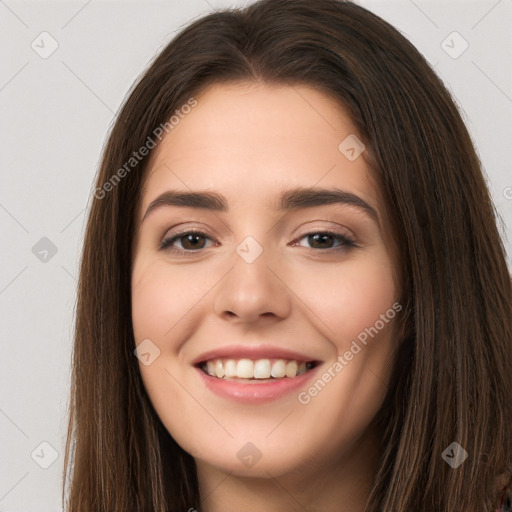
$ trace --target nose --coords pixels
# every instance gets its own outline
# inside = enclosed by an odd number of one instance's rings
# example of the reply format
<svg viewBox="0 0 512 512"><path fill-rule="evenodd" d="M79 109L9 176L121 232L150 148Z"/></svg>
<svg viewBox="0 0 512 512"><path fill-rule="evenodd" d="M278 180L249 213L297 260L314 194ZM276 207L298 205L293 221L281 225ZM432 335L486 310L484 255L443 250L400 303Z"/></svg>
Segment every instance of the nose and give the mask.
<svg viewBox="0 0 512 512"><path fill-rule="evenodd" d="M291 292L286 285L286 276L281 275L280 269L274 262L270 266L264 250L259 257L250 263L236 253L235 253L232 267L217 288L214 304L216 314L228 320L240 323L254 323L268 318L277 319L282 319L289 315L291 307Z"/></svg>

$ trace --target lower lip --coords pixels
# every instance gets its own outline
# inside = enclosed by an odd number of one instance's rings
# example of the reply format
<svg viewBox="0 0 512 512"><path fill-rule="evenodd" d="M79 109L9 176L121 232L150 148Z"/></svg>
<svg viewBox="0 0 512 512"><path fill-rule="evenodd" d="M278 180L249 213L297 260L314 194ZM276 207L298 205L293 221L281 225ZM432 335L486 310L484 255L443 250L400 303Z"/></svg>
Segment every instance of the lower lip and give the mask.
<svg viewBox="0 0 512 512"><path fill-rule="evenodd" d="M207 374L201 368L196 368L208 389L217 395L235 400L244 403L259 403L271 401L283 397L304 386L315 374L318 366L315 367L296 377L290 378L281 378L266 382L240 382L213 377Z"/></svg>

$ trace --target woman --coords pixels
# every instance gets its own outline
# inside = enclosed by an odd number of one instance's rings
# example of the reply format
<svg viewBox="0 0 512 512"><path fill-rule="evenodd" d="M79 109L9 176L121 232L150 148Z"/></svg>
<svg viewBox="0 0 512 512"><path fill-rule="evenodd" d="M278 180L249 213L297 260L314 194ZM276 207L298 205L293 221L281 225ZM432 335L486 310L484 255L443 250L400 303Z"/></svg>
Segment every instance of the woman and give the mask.
<svg viewBox="0 0 512 512"><path fill-rule="evenodd" d="M69 511L163 511L274 510L470 512L509 510L512 469L512 319L511 283L491 201L471 139L447 90L418 51L388 23L354 3L331 0L262 0L242 10L215 12L190 24L161 52L130 93L110 134L97 179L84 244L78 294L70 416L65 465Z"/></svg>

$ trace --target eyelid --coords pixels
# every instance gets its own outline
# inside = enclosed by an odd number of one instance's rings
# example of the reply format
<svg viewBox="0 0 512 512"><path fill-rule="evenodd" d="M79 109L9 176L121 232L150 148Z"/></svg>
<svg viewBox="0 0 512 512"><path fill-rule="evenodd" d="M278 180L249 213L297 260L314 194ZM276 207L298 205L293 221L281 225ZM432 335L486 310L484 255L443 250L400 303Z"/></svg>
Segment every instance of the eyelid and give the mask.
<svg viewBox="0 0 512 512"><path fill-rule="evenodd" d="M206 230L193 227L194 228L182 229L174 233L164 235L158 247L162 250L169 250L172 252L180 252L184 254L189 254L198 252L201 250L190 250L178 249L174 250L170 248L170 244L174 242L180 238L186 235L191 234L204 235L204 237L212 240L216 239Z"/></svg>
<svg viewBox="0 0 512 512"><path fill-rule="evenodd" d="M317 234L327 235L340 241L339 245L326 249L310 248L311 251L329 254L334 253L353 248L360 248L361 246L356 243L355 237L326 228L313 228L294 238L290 245L295 246L304 247L299 245L299 241L309 236ZM172 248L173 243L183 236L190 234L195 234L211 240L215 240L215 238L209 234L207 230L203 230L193 227L194 228L184 229L166 236L161 240L159 249L168 251L175 254L188 255L198 253L207 248L201 248L196 250L178 249Z"/></svg>

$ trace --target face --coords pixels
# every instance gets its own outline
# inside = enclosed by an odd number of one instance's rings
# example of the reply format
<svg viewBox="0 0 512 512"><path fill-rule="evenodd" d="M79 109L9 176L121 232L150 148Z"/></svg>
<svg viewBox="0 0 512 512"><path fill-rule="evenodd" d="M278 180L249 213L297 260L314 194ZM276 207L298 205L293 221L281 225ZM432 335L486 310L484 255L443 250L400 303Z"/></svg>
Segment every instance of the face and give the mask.
<svg viewBox="0 0 512 512"><path fill-rule="evenodd" d="M184 115L154 151L141 197L132 271L132 319L141 375L151 402L169 433L201 465L240 475L277 476L301 468L306 460L311 467L334 468L348 454L378 411L387 388L399 314L397 267L382 200L354 136L359 137L346 111L334 100L310 87L251 84L232 84L213 86L195 98L198 104ZM191 193L210 194L206 197L185 196Z"/></svg>

